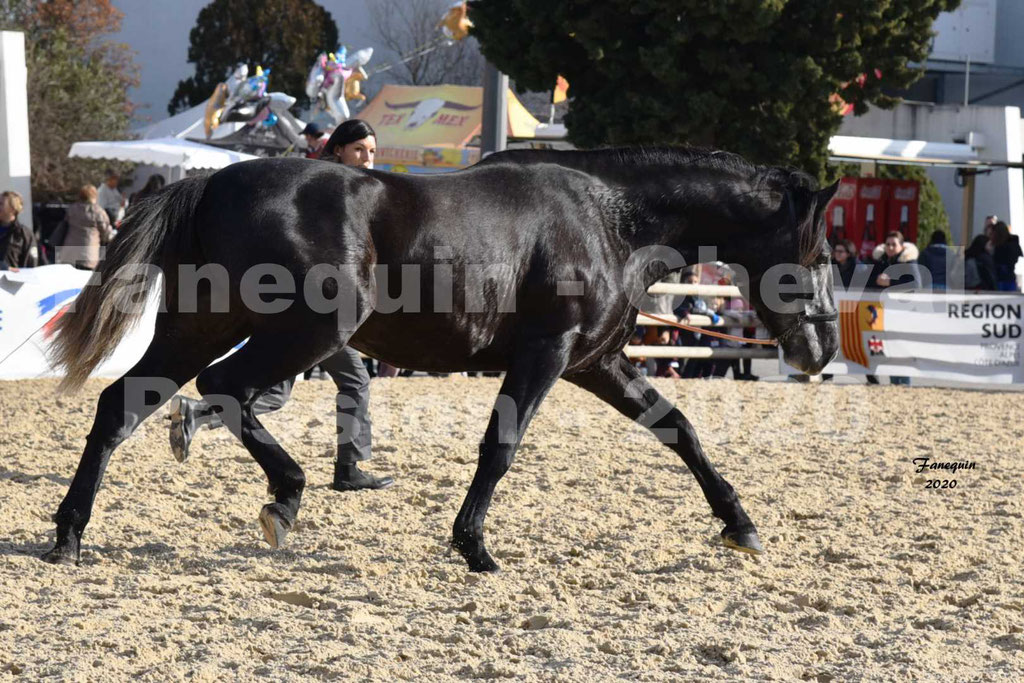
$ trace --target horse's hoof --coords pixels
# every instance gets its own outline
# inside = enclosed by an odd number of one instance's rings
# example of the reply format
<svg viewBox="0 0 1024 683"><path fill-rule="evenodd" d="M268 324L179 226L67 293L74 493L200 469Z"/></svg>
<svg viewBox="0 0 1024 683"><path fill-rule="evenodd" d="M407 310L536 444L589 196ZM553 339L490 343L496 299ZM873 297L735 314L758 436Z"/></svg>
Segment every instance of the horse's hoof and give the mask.
<svg viewBox="0 0 1024 683"><path fill-rule="evenodd" d="M469 566L470 571L476 573L500 573L500 568L498 565L485 550L479 555L465 558Z"/></svg>
<svg viewBox="0 0 1024 683"><path fill-rule="evenodd" d="M730 531L727 529L722 531L722 539L725 546L731 549L754 555L760 555L764 550L757 533L754 529L743 531Z"/></svg>
<svg viewBox="0 0 1024 683"><path fill-rule="evenodd" d="M178 463L183 463L188 459L190 444L196 430L196 425L194 405L194 401L183 396L177 395L172 398L170 409L169 441L173 456Z"/></svg>
<svg viewBox="0 0 1024 683"><path fill-rule="evenodd" d="M276 503L271 503L263 507L259 516L259 522L265 538L269 545L275 549L279 548L284 544L284 540L292 526L292 522L287 519L280 511L281 506Z"/></svg>
<svg viewBox="0 0 1024 683"><path fill-rule="evenodd" d="M42 555L41 560L47 563L57 565L79 566L79 559L74 552L55 547Z"/></svg>

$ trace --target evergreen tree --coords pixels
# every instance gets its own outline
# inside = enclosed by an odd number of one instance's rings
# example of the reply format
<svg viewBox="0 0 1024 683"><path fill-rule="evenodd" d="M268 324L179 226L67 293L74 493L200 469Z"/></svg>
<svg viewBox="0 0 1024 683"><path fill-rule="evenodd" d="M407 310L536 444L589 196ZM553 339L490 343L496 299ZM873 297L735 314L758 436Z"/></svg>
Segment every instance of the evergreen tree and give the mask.
<svg viewBox="0 0 1024 683"><path fill-rule="evenodd" d="M300 106L306 105L305 80L316 56L321 52L329 52L338 48L338 29L331 15L313 0L215 0L200 11L196 25L190 33L189 62L195 64L195 75L179 82L168 108L169 113L173 114L206 101L219 83L223 82L238 63L248 63L251 75L257 65L272 69L269 82L271 90L282 91L299 99Z"/></svg>
<svg viewBox="0 0 1024 683"><path fill-rule="evenodd" d="M832 96L838 94L861 115L869 104L891 108L897 101L885 93L908 87L922 73L909 63L923 61L929 52L932 22L940 12L955 9L957 0L643 0L475 0L469 12L485 57L521 85L534 90L551 90L559 73L569 81L573 100L566 119L571 141L580 146L687 143L731 150L759 163L794 166L823 177L825 173L828 140L842 121Z"/></svg>

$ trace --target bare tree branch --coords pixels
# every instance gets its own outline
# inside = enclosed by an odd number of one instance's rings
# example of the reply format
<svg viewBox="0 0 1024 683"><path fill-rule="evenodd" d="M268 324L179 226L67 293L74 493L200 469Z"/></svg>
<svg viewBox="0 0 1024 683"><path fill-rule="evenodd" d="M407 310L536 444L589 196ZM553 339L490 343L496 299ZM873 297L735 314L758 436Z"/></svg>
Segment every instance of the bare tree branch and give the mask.
<svg viewBox="0 0 1024 683"><path fill-rule="evenodd" d="M379 44L398 55L409 57L408 61L384 73L394 82L409 85L434 85L438 84L477 85L481 84L484 61L476 41L471 38L449 44L438 42L443 35L437 24L451 5L450 0L366 0L370 10L371 22ZM433 44L434 48L419 55L414 52Z"/></svg>

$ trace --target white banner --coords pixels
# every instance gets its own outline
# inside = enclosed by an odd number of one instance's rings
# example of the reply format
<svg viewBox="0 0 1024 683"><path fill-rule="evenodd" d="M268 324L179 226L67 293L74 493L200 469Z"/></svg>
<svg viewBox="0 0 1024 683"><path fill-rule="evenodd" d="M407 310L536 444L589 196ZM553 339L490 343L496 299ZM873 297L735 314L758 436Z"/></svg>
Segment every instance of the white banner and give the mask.
<svg viewBox="0 0 1024 683"><path fill-rule="evenodd" d="M1024 383L1023 347L1024 343L1024 296L1019 294L928 292L890 292L882 291L836 292L836 302L840 312L840 352L836 359L824 369L823 373L918 377L983 383ZM781 363L783 373L792 374L797 371Z"/></svg>
<svg viewBox="0 0 1024 683"><path fill-rule="evenodd" d="M0 379L24 379L61 376L48 362L48 351L56 319L65 312L89 280L92 273L76 269L69 265L54 265L16 271L0 271ZM120 377L140 359L151 341L157 312L156 295L160 288L156 288L143 317L118 346L110 358L98 367L92 376L111 378Z"/></svg>

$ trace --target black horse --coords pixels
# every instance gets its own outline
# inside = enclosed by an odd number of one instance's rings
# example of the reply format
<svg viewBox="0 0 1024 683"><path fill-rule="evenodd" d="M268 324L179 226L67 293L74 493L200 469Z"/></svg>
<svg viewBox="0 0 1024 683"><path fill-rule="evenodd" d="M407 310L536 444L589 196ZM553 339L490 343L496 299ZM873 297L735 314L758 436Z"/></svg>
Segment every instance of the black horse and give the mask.
<svg viewBox="0 0 1024 683"><path fill-rule="evenodd" d="M611 149L596 152L501 152L464 171L439 176L409 176L296 159L259 160L233 165L211 176L177 182L138 206L110 250L95 283L60 322L55 357L66 370L65 387L76 388L113 348L142 310L137 303L154 280L134 281L129 271L159 267L164 274L164 303L150 348L134 368L102 392L79 468L56 514L56 546L43 556L48 562L78 562L81 540L108 457L136 426L194 376L201 394L238 414L225 420L266 473L274 502L263 507L259 519L270 545L279 545L296 518L305 482L303 471L263 428L249 406L267 388L308 368L347 344L393 365L426 371L505 371L504 381L480 446L478 468L454 525L452 542L475 572L498 569L483 544L484 519L496 484L507 471L528 424L553 384L561 377L593 393L651 431L680 455L699 483L714 515L724 521L723 540L732 549L761 552L758 535L732 487L714 470L688 420L653 389L621 352L634 329L642 292L673 269L698 259L697 247L717 247L717 257L746 269L745 293L793 366L815 374L835 355L838 336L822 214L836 186L818 191L810 176L790 170L753 166L733 154L685 149ZM284 294L269 302L252 295L270 272ZM799 264L798 274L777 278L786 288L767 282L777 264ZM249 341L235 354L209 365L247 337ZM209 277L195 282L194 266L203 266Z"/></svg>

